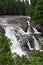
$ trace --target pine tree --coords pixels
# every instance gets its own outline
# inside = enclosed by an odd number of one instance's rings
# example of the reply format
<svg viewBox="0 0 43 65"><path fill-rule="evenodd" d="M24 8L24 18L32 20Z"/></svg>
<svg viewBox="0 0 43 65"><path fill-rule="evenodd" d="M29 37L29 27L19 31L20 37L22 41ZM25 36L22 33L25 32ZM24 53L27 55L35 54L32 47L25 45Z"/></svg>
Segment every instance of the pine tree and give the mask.
<svg viewBox="0 0 43 65"><path fill-rule="evenodd" d="M30 14L30 10L29 1L27 0L25 1L26 5L26 15L29 16Z"/></svg>
<svg viewBox="0 0 43 65"><path fill-rule="evenodd" d="M43 0L38 0L38 1L34 9L34 14L33 19L37 22L35 23L43 24Z"/></svg>

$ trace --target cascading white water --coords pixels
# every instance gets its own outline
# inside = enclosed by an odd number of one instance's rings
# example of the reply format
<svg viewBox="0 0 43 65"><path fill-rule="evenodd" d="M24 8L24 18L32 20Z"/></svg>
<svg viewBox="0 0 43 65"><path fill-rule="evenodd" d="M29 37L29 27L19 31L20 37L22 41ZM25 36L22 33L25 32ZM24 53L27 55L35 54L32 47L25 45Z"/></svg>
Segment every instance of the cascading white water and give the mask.
<svg viewBox="0 0 43 65"><path fill-rule="evenodd" d="M36 50L40 50L39 42L38 42L34 36L33 36L35 47Z"/></svg>
<svg viewBox="0 0 43 65"><path fill-rule="evenodd" d="M27 45L29 46L30 50L33 50L33 48L31 48L29 41L28 41Z"/></svg>
<svg viewBox="0 0 43 65"><path fill-rule="evenodd" d="M25 21L28 23L28 28L26 33L24 33L29 35L30 34L42 34L35 29L35 28L30 26L30 22L29 21Z"/></svg>
<svg viewBox="0 0 43 65"><path fill-rule="evenodd" d="M4 25L3 24L5 25L7 22L7 20L3 18L0 18L0 25Z"/></svg>
<svg viewBox="0 0 43 65"><path fill-rule="evenodd" d="M17 55L22 56L22 55L26 55L27 54L26 51L23 51L24 49L21 48L22 46L23 48L26 47L26 44L28 45L28 50L33 50L36 49L36 50L40 50L39 43L34 36L32 36L32 34L40 34L40 32L38 32L34 27L32 27L32 30L31 29L29 21L26 21L28 23L28 29L27 32L24 32L24 30L19 26L15 24L15 25L13 26L13 24L11 24L10 25L7 23L6 19L3 20L1 19L2 23L5 22L5 24L2 24L2 26L5 29L5 36L7 36L9 39L11 44L12 43L12 45L10 45L11 52L12 54L16 53ZM30 38L30 40L28 40L30 34L31 36L35 40L33 40L34 41L34 48L33 47L31 47L30 43L33 44L33 43L29 42L29 41L31 41L31 38ZM33 30L34 32L31 31ZM27 49L27 48L24 48ZM25 42L25 41L27 41ZM25 46L23 47L23 46ZM28 52L29 52L29 51Z"/></svg>
<svg viewBox="0 0 43 65"><path fill-rule="evenodd" d="M12 43L12 47L11 45L10 48L12 53L16 53L20 56L25 55L27 54L21 51L23 50L21 49L19 41L17 41L17 39L14 33L15 31L14 32L14 27L10 26L12 27L7 26L5 30L6 31L5 36L6 36L10 39L10 43ZM20 31L21 31L21 30L20 29ZM22 31L22 33L23 33L23 32Z"/></svg>

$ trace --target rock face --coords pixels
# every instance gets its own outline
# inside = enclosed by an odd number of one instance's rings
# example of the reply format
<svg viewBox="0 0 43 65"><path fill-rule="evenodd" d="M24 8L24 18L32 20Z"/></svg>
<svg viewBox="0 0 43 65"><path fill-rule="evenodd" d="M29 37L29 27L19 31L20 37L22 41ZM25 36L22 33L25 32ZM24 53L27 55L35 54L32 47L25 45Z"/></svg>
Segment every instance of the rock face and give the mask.
<svg viewBox="0 0 43 65"><path fill-rule="evenodd" d="M31 25L37 29L38 31L42 32L43 35L43 23L42 25L40 24L36 24L36 23L32 21L31 24Z"/></svg>
<svg viewBox="0 0 43 65"><path fill-rule="evenodd" d="M0 31L3 35L5 32L5 31L1 25L0 26Z"/></svg>
<svg viewBox="0 0 43 65"><path fill-rule="evenodd" d="M43 25L38 24L37 23L36 28L43 33Z"/></svg>
<svg viewBox="0 0 43 65"><path fill-rule="evenodd" d="M9 19L8 22L10 24L20 24L24 31L26 32L28 27L28 23L26 22L26 18L12 18L14 19Z"/></svg>

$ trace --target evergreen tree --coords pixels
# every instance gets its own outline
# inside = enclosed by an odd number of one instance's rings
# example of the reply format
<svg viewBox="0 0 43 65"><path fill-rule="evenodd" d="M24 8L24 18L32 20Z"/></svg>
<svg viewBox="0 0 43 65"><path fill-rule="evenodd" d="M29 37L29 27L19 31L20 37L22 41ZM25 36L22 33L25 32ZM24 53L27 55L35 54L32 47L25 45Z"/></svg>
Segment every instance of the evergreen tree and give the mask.
<svg viewBox="0 0 43 65"><path fill-rule="evenodd" d="M33 17L34 13L34 9L36 5L38 0L31 0L31 12L30 10L31 15L29 16Z"/></svg>
<svg viewBox="0 0 43 65"><path fill-rule="evenodd" d="M26 15L30 15L30 9L28 0L24 1L26 2Z"/></svg>
<svg viewBox="0 0 43 65"><path fill-rule="evenodd" d="M38 0L36 5L34 9L34 13L33 18L36 22L36 23L43 24L43 0Z"/></svg>
<svg viewBox="0 0 43 65"><path fill-rule="evenodd" d="M24 0L21 2L21 0L0 0L0 14L4 15L3 14L7 15L5 14L10 15L25 15L26 13L26 5L24 1Z"/></svg>
<svg viewBox="0 0 43 65"><path fill-rule="evenodd" d="M26 15L26 5L24 1L24 0L22 2L22 7L21 5L22 9L21 7L22 11L22 15Z"/></svg>

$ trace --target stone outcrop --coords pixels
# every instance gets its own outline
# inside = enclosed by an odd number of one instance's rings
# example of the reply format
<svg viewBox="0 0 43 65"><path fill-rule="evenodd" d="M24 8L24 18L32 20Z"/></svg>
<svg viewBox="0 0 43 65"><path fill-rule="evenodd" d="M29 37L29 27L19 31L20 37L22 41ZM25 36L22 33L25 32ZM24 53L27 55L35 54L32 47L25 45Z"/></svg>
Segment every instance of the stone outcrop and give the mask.
<svg viewBox="0 0 43 65"><path fill-rule="evenodd" d="M38 24L37 23L36 28L43 33L43 25Z"/></svg>
<svg viewBox="0 0 43 65"><path fill-rule="evenodd" d="M43 23L42 25L40 24L36 24L33 20L31 23L31 26L35 27L38 31L42 32L43 35Z"/></svg>

